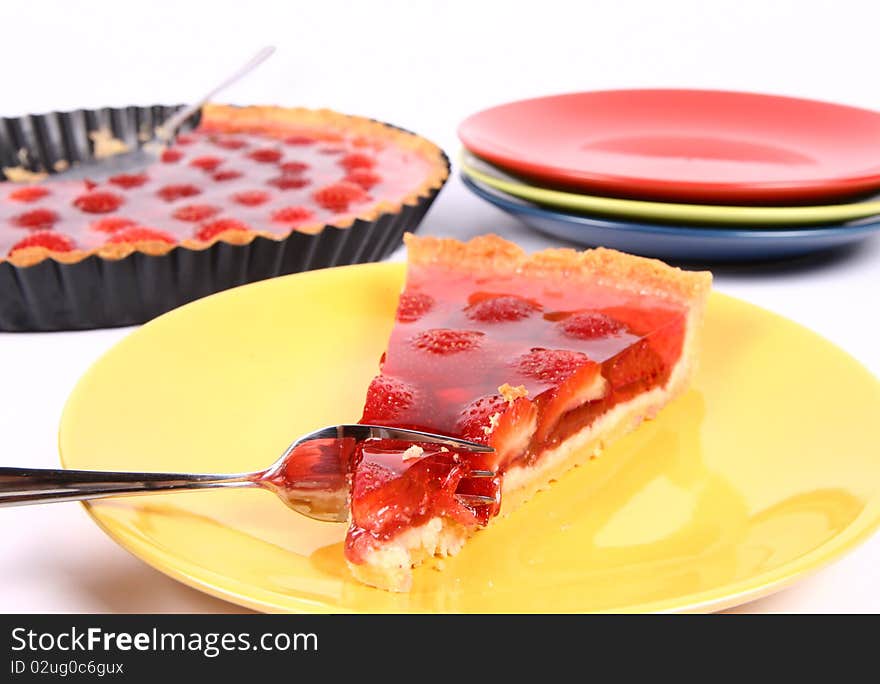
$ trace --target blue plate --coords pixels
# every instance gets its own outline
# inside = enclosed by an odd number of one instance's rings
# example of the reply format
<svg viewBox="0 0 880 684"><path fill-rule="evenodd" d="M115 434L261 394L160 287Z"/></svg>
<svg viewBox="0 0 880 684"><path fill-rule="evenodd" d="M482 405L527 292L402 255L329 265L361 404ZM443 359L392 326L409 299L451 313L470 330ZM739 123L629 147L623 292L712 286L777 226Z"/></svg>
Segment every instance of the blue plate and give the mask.
<svg viewBox="0 0 880 684"><path fill-rule="evenodd" d="M510 197L478 183L462 173L462 181L472 192L538 231L585 246L602 246L640 255L676 260L735 262L791 258L857 243L880 231L880 216L847 223L798 229L744 229L724 227L682 226L639 223L552 210Z"/></svg>

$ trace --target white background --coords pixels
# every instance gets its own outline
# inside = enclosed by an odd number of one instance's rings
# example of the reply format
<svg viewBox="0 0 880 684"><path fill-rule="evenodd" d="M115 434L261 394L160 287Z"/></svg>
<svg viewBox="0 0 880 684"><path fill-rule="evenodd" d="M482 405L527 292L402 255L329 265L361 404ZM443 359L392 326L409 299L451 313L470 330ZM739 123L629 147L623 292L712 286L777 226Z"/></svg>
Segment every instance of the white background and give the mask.
<svg viewBox="0 0 880 684"><path fill-rule="evenodd" d="M456 151L455 126L464 116L483 107L521 97L573 90L646 86L699 87L763 91L812 97L880 109L880 78L878 74L880 4L876 0L824 2L753 0L459 2L215 1L92 2L0 2L4 63L0 73L0 115L94 106L188 101L267 43L279 46L275 58L223 97L230 102L323 106L393 122L431 137L449 151ZM0 510L0 611L226 611L238 609L178 584L124 553L98 531L76 504ZM830 337L880 376L880 343L876 299L880 279L880 240L845 255L772 266L717 269L716 288L782 313ZM0 335L0 465L56 465L55 432L64 400L81 372L128 330L77 333ZM850 555L792 588L741 608L750 611L880 611L880 535ZM453 178L423 225L426 232L466 236L494 229L534 249L549 243L468 194Z"/></svg>

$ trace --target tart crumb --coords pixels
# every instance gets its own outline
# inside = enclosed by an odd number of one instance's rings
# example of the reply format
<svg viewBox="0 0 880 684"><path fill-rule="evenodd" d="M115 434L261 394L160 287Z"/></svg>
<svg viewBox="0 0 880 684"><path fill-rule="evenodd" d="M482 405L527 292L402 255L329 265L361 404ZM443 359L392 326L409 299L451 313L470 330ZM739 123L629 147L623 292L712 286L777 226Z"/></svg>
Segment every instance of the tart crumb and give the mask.
<svg viewBox="0 0 880 684"><path fill-rule="evenodd" d="M40 181L45 179L49 175L44 172L34 172L22 167L3 167L2 170L7 180L16 183L31 183Z"/></svg>
<svg viewBox="0 0 880 684"><path fill-rule="evenodd" d="M403 452L402 456L402 460L406 461L414 459L421 458L424 453L424 449L416 444L413 444Z"/></svg>
<svg viewBox="0 0 880 684"><path fill-rule="evenodd" d="M129 146L121 140L114 137L111 131L105 127L88 133L93 144L94 156L97 160L123 153L129 151Z"/></svg>
<svg viewBox="0 0 880 684"><path fill-rule="evenodd" d="M529 393L525 386L521 385L514 387L507 383L505 383L498 388L499 393L508 403L512 403L517 399L521 397L527 397Z"/></svg>
<svg viewBox="0 0 880 684"><path fill-rule="evenodd" d="M161 154L167 147L162 143L157 141L149 140L142 145L143 150L149 153L157 156Z"/></svg>
<svg viewBox="0 0 880 684"><path fill-rule="evenodd" d="M489 419L489 425L482 428L485 435L491 435L491 434L497 426L499 422L501 416L501 412L495 412Z"/></svg>

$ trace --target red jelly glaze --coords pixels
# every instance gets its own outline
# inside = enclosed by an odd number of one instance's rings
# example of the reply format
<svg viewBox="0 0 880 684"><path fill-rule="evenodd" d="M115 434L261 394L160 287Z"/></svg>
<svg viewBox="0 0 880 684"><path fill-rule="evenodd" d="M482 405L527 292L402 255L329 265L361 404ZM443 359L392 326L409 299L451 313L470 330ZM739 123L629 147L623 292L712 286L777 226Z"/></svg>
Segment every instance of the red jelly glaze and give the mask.
<svg viewBox="0 0 880 684"><path fill-rule="evenodd" d="M69 237L77 249L90 250L103 246L114 232L111 223L98 223L102 217L123 216L135 225L151 226L172 236L176 242L198 238L198 223L222 217L255 230L283 236L300 226L332 224L346 221L379 200L399 203L419 188L426 178L432 163L417 153L378 141L363 141L360 137L333 136L333 144L341 156L326 155L311 136L279 134L277 138L258 132L224 132L206 128L189 133L142 173L118 174L102 182L46 180L37 186L8 183L0 191L0 260L7 255L11 247L24 237L21 229L54 231ZM291 216L290 207L296 207L299 215L279 221L275 216ZM208 217L203 207L210 207L214 212Z"/></svg>
<svg viewBox="0 0 880 684"><path fill-rule="evenodd" d="M456 478L457 468L489 468L502 475L509 468L529 464L617 404L651 388L664 385L682 350L686 310L662 299L588 282L571 282L563 278L481 274L442 266L411 266L382 370L368 390L362 422L416 428L491 444L497 451L492 455L426 453L426 467L400 463L406 444L383 450L379 459L372 450L361 451L355 466L355 482L362 476L369 485L353 489L353 523L346 551L350 560L358 562L371 540L386 540L439 514L467 525L485 524L498 507L462 514L460 506L450 504L450 491L498 495L501 479ZM605 379L606 395L588 402L585 393L597 384L599 374ZM525 388L527 395L510 401L498 392L502 385Z"/></svg>
<svg viewBox="0 0 880 684"><path fill-rule="evenodd" d="M405 529L423 524L438 516L468 526L484 524L496 513L500 503L500 490L497 479L469 478L470 471L480 467L480 460L432 445L424 445L421 456L405 459L403 455L412 444L389 440L373 440L358 445L353 466L351 497L351 531L346 540L346 555L351 560L357 561L378 542L389 540ZM457 497L457 493L481 494L495 498L495 506L471 506Z"/></svg>

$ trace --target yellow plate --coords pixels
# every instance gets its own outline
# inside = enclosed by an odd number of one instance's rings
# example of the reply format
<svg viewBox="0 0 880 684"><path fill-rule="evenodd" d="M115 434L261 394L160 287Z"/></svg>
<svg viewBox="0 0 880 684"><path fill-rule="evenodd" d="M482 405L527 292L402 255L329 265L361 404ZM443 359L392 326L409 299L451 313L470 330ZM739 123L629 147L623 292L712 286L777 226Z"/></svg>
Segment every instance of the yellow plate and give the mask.
<svg viewBox="0 0 880 684"><path fill-rule="evenodd" d="M848 355L802 327L741 301L714 294L709 305L702 366L692 390L590 464L572 472L516 512L476 535L458 556L445 561L443 570L419 568L412 594L396 595L359 585L349 578L342 554L343 526L307 520L290 511L270 493L257 490L229 490L128 498L93 503L88 509L99 525L124 547L169 575L212 594L246 606L269 611L634 611L718 609L763 595L832 560L872 533L880 517L880 384ZM365 389L386 343L404 271L398 263L323 270L264 282L212 296L167 314L136 331L108 353L79 382L64 411L60 432L61 461L70 468L150 470L241 471L270 464L293 438L319 426L358 419Z"/></svg>
<svg viewBox="0 0 880 684"><path fill-rule="evenodd" d="M624 199L589 195L550 189L531 185L509 175L468 152L463 150L460 160L462 171L465 175L507 194L539 204L566 210L633 219L679 223L746 226L757 229L796 225L804 226L838 224L880 214L880 204L878 200L818 206L732 206L687 204Z"/></svg>

